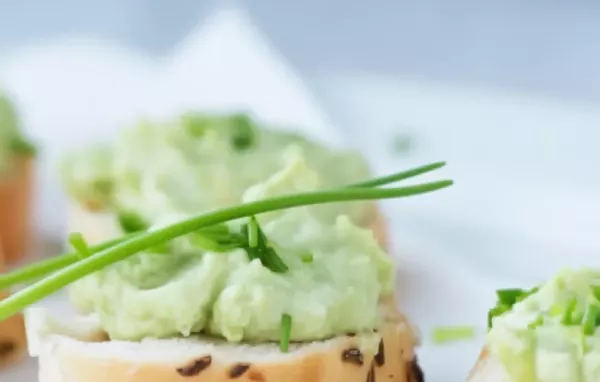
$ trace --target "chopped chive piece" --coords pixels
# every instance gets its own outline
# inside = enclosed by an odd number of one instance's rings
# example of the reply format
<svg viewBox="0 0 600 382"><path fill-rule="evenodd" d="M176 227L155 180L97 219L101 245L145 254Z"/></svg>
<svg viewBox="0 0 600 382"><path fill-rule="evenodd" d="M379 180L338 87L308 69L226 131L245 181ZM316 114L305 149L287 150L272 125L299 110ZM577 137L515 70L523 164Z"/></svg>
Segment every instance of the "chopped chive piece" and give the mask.
<svg viewBox="0 0 600 382"><path fill-rule="evenodd" d="M573 297L568 302L565 308L562 313L561 322L564 325L572 325L574 324L573 320L573 316L575 311L577 307L577 298Z"/></svg>
<svg viewBox="0 0 600 382"><path fill-rule="evenodd" d="M556 317L560 316L562 317L565 311L565 304L563 303L556 303L552 304L548 312L549 316Z"/></svg>
<svg viewBox="0 0 600 382"><path fill-rule="evenodd" d="M593 335L596 327L596 322L600 313L600 307L595 304L590 304L587 308L583 318L582 325L584 335Z"/></svg>
<svg viewBox="0 0 600 382"><path fill-rule="evenodd" d="M256 219L253 215L249 220L248 227L248 246L251 248L256 248L258 245L258 224Z"/></svg>
<svg viewBox="0 0 600 382"><path fill-rule="evenodd" d="M497 316L499 316L505 313L506 312L510 311L511 307L512 306L504 305L500 304L493 308L488 311L488 328L492 329L493 318Z"/></svg>
<svg viewBox="0 0 600 382"><path fill-rule="evenodd" d="M301 256L301 258L303 263L311 263L314 261L314 257L312 253L306 253Z"/></svg>
<svg viewBox="0 0 600 382"><path fill-rule="evenodd" d="M500 304L507 305L511 306L514 305L518 298L526 292L522 289L501 289L496 291Z"/></svg>
<svg viewBox="0 0 600 382"><path fill-rule="evenodd" d="M592 286L592 291L595 297L599 302L600 300L600 286Z"/></svg>
<svg viewBox="0 0 600 382"><path fill-rule="evenodd" d="M68 240L69 242L80 258L86 258L92 254L82 234L78 232L74 232L69 235Z"/></svg>
<svg viewBox="0 0 600 382"><path fill-rule="evenodd" d="M255 218L251 217L250 221L242 227L242 232L246 237L247 243L245 249L250 260L259 259L264 266L274 272L279 273L283 273L287 271L288 267L279 256L269 241Z"/></svg>
<svg viewBox="0 0 600 382"><path fill-rule="evenodd" d="M287 272L289 268L287 266L272 247L268 247L263 251L261 251L261 262L268 268L272 271L278 273L283 273Z"/></svg>
<svg viewBox="0 0 600 382"><path fill-rule="evenodd" d="M519 302L525 299L531 295L535 293L539 290L539 287L537 286L527 291L524 292L524 293L517 297L516 302Z"/></svg>
<svg viewBox="0 0 600 382"><path fill-rule="evenodd" d="M283 353L288 352L292 326L292 317L288 314L282 314L281 321L280 345L280 349Z"/></svg>
<svg viewBox="0 0 600 382"><path fill-rule="evenodd" d="M535 320L528 324L528 328L530 329L534 329L542 325L544 321L543 316L538 316Z"/></svg>
<svg viewBox="0 0 600 382"><path fill-rule="evenodd" d="M256 141L256 137L251 118L246 114L238 114L231 117L230 122L231 120L232 133L231 144L236 150L241 151L251 148L255 145Z"/></svg>
<svg viewBox="0 0 600 382"><path fill-rule="evenodd" d="M140 216L134 213L128 212L122 212L118 214L118 222L120 227L124 233L129 233L147 230L149 226Z"/></svg>
<svg viewBox="0 0 600 382"><path fill-rule="evenodd" d="M464 340L468 340L472 339L476 336L476 332L474 327L470 326L452 326L448 327L439 327L434 329L432 333L432 340L436 343L440 344Z"/></svg>
<svg viewBox="0 0 600 382"><path fill-rule="evenodd" d="M576 310L572 315L571 322L572 320L572 325L581 325L582 322L584 317L584 312L580 310Z"/></svg>

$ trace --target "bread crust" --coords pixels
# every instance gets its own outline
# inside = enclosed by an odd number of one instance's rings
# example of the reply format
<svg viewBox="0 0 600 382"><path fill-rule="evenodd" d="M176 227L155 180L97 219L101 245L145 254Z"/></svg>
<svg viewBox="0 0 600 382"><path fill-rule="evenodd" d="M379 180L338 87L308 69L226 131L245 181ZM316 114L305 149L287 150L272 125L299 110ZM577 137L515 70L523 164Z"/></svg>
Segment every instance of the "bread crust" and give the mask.
<svg viewBox="0 0 600 382"><path fill-rule="evenodd" d="M28 246L31 241L32 230L31 227L31 212L32 200L31 195L32 189L33 167L33 158L29 157L19 157L15 159L14 166L9 174L5 175L0 174L0 238L2 241L2 250L4 254L4 263L8 265L14 264L22 260L28 250Z"/></svg>
<svg viewBox="0 0 600 382"><path fill-rule="evenodd" d="M153 358L144 360L145 343L100 342L92 343L55 335L45 338L41 342L39 358L40 369L39 382L148 382L170 382L185 381L208 382L240 381L287 382L373 382L378 381L401 382L423 382L423 375L413 352L415 339L412 329L402 316L388 316L387 322L381 326L378 333L381 337L380 346L372 348L361 348L360 343L362 336L350 334L325 341L308 350L293 350L274 359L268 358L251 360L217 350L211 351L205 349L177 360L170 354L165 354L165 360ZM128 357L118 353L117 348L128 347ZM155 340L165 342L165 349L172 340ZM246 352L253 353L251 348Z"/></svg>
<svg viewBox="0 0 600 382"><path fill-rule="evenodd" d="M23 319L22 315L18 314L11 317L0 322L0 369L5 368L15 363L23 358L27 350L27 344ZM0 273L4 271L2 251L0 251ZM5 292L0 291L0 300L1 300L9 295Z"/></svg>
<svg viewBox="0 0 600 382"><path fill-rule="evenodd" d="M485 346L480 353L479 357L468 377L468 382L513 382L512 378L508 374L501 363L492 355Z"/></svg>

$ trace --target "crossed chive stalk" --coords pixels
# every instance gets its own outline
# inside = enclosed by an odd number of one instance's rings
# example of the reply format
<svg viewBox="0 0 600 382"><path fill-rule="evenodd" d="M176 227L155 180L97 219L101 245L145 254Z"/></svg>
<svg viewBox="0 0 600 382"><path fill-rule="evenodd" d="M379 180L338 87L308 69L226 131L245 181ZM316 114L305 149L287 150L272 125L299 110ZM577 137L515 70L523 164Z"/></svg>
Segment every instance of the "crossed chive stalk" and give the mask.
<svg viewBox="0 0 600 382"><path fill-rule="evenodd" d="M338 202L400 198L433 192L450 186L454 183L450 179L397 188L379 188L382 186L436 170L444 166L446 162L437 162L423 166L335 189L282 196L238 205L202 214L152 231L144 230L128 233L121 237L93 246L88 246L81 234L76 232L69 235L69 240L75 251L57 256L0 276L0 290L19 284L31 284L0 302L0 321L9 317L76 281L86 276L140 252L163 246L170 241L184 235L192 235L204 245L216 244L218 248L224 243L218 239L231 240L230 232L223 236L224 222L242 218L249 218L248 224L243 225L241 240L228 243L245 249L250 258L257 258L268 268L275 272L285 272L288 268L268 242L254 216L267 212L297 207ZM282 333L280 345L282 351L287 351L291 329L291 317L285 313L282 317Z"/></svg>

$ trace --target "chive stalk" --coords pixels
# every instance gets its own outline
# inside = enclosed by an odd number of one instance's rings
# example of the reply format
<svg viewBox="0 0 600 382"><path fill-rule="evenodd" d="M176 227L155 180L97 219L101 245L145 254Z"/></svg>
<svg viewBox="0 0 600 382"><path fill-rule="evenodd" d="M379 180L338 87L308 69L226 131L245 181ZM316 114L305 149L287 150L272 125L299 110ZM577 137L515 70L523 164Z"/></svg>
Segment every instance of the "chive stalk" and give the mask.
<svg viewBox="0 0 600 382"><path fill-rule="evenodd" d="M24 284L32 282L57 271L65 267L75 263L80 259L78 252L72 252L59 255L46 260L41 261L5 274L0 274L0 291L19 284ZM127 240L135 235L130 234L125 236L110 240L89 248L89 250L92 255Z"/></svg>
<svg viewBox="0 0 600 382"><path fill-rule="evenodd" d="M584 315L582 324L582 328L584 335L593 335L595 331L596 325L597 320L600 315L600 307L595 304L590 304L587 308Z"/></svg>
<svg viewBox="0 0 600 382"><path fill-rule="evenodd" d="M77 252L79 257L83 258L88 257L92 254L83 236L80 232L74 232L69 235L68 240L72 247Z"/></svg>
<svg viewBox="0 0 600 382"><path fill-rule="evenodd" d="M251 216L249 220L248 227L248 246L251 248L256 248L258 245L258 224L256 219L255 216Z"/></svg>
<svg viewBox="0 0 600 382"><path fill-rule="evenodd" d="M392 175L350 187L333 190L303 193L272 198L239 205L214 211L190 218L156 230L123 237L90 249L91 255L78 261L78 253L73 253L6 275L0 279L0 284L8 285L38 278L52 272L51 275L12 295L0 302L0 321L13 315L30 305L37 302L76 281L105 267L142 251L159 246L178 237L228 221L282 209L338 202L385 199L406 197L433 192L451 186L454 182L446 180L399 188L389 188L377 189L369 188L395 181ZM271 247L267 254L266 261L274 267L284 269L284 265Z"/></svg>
<svg viewBox="0 0 600 382"><path fill-rule="evenodd" d="M573 319L574 313L577 307L577 298L574 297L570 299L562 313L561 318L561 323L564 325L570 325L574 324L574 320Z"/></svg>
<svg viewBox="0 0 600 382"><path fill-rule="evenodd" d="M22 268L7 274L0 275L0 291L14 285L28 283L39 279L49 274L57 271L76 262L79 258L77 253L66 253ZM432 171L445 166L446 162L437 162L411 169L347 186L349 188L365 188L376 187L403 180ZM125 232L142 227L143 231L147 228L142 220L138 216L123 212L121 212L118 217L120 225ZM118 243L130 238L127 234L126 236L107 241L91 248L92 254L113 246ZM215 230L219 232L230 232L225 225L221 224L205 228L206 232L214 233ZM129 235L137 234L140 232L133 232ZM155 248L161 248L164 246L159 246ZM203 237L198 240L202 241Z"/></svg>
<svg viewBox="0 0 600 382"><path fill-rule="evenodd" d="M291 335L292 325L292 317L288 314L282 314L281 321L280 345L280 349L283 353L288 352Z"/></svg>

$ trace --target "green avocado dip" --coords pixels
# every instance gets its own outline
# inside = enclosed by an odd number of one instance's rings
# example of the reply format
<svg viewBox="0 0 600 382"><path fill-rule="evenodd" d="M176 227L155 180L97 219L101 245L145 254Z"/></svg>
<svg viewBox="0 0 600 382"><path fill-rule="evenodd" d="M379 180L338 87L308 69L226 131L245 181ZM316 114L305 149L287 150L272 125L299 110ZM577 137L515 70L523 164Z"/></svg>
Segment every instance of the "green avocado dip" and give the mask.
<svg viewBox="0 0 600 382"><path fill-rule="evenodd" d="M318 177L318 188L325 189L348 184L368 178L370 174L367 164L361 155L353 151L332 149L290 132L263 126L246 114L215 115L197 114L186 114L166 122L143 122L122 131L113 143L85 148L66 157L61 170L64 185L70 197L85 206L136 215L150 224L166 215L197 213L238 204L247 188L257 183L264 182L296 157L302 158ZM368 203L345 203L321 208L321 217L334 220L341 211L355 221L365 216Z"/></svg>
<svg viewBox="0 0 600 382"><path fill-rule="evenodd" d="M251 260L249 248L213 250L202 237L184 236L169 243L167 247L139 254L105 268L75 283L71 288L71 299L81 312L98 314L102 327L112 339L136 341L146 338L169 338L204 333L218 336L232 342L255 342L276 341L280 340L282 316L293 319L290 336L291 341L320 340L350 332L372 331L381 322L378 307L380 297L393 291L395 272L391 259L378 245L371 231L358 227L346 215L338 215L332 223L322 218L320 208L301 207L259 215L257 219L264 237L260 240L274 250L285 265L285 271L267 266L257 258ZM308 165L323 160L303 153L299 145L286 160L284 166L265 179L247 187L240 197L244 203L273 196L315 190L323 178L334 177L334 172L318 172ZM186 215L179 208L173 208L169 214L165 206L145 206L138 204L139 211L159 214L161 218L154 221L156 227ZM262 178L273 163L265 159L265 169L259 164L245 167L249 174L238 174L245 179L241 183L250 183L250 178ZM290 137L275 135L267 138L275 152L264 155L276 157L284 153L277 151L275 141L289 142ZM242 231L248 219L228 223L225 230L234 234ZM243 154L235 152L217 137L226 153L227 160L238 161ZM230 188L227 183L236 181L225 169L219 169L224 178L223 193ZM212 198L198 202L181 193L182 200L200 208ZM123 198L150 191L132 187ZM200 179L183 179L191 181L187 193L200 185ZM186 162L174 154L176 164ZM174 183L182 173L174 171ZM192 155L201 155L202 151L193 151ZM157 204L166 199L157 196ZM251 227L246 225L248 237ZM209 171L209 166L200 171ZM153 200L148 193L147 200Z"/></svg>
<svg viewBox="0 0 600 382"><path fill-rule="evenodd" d="M35 148L24 136L21 130L19 119L15 108L10 99L0 92L0 174L10 170L12 161L16 156L23 155L33 155L35 152Z"/></svg>
<svg viewBox="0 0 600 382"><path fill-rule="evenodd" d="M502 364L515 382L552 381L589 382L600 381L600 333L597 329L600 324L600 271L588 269L571 270L567 269L562 271L552 279L542 286L529 290L510 289L498 291L498 305L490 311L491 328L488 334L487 342L490 351Z"/></svg>

